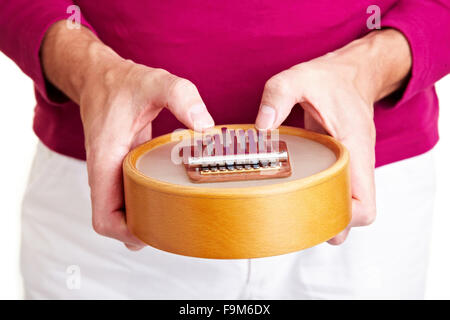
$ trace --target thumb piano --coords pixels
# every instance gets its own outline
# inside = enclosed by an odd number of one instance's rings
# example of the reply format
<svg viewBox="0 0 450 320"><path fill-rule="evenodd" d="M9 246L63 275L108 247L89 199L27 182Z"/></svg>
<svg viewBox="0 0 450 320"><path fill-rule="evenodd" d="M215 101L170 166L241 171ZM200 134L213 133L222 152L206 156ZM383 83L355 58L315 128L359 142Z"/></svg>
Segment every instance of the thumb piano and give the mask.
<svg viewBox="0 0 450 320"><path fill-rule="evenodd" d="M217 127L201 134L186 129L158 137L132 150L125 159L123 165L127 223L132 233L149 245L168 252L195 257L221 259L232 259L266 257L302 250L328 240L346 228L351 218L351 200L348 152L340 143L331 137L292 127L283 126L271 132L257 131L251 125L229 125Z"/></svg>

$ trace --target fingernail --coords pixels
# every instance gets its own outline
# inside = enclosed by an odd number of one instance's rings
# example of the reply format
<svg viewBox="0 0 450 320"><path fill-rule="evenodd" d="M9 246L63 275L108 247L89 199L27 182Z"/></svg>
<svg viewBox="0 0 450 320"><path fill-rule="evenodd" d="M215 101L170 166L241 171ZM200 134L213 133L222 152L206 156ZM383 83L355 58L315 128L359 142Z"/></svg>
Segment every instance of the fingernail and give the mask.
<svg viewBox="0 0 450 320"><path fill-rule="evenodd" d="M201 129L206 129L214 126L214 122L212 118L209 113L208 113L205 105L203 104L197 104L192 107L189 111L190 115L194 128L194 130L199 131L203 130Z"/></svg>
<svg viewBox="0 0 450 320"><path fill-rule="evenodd" d="M256 121L255 125L257 129L263 129L263 130L272 128L273 125L275 120L275 109L272 107L263 105L261 108L257 118Z"/></svg>
<svg viewBox="0 0 450 320"><path fill-rule="evenodd" d="M125 242L125 246L130 250L133 251L137 251L143 248L142 246L132 244L126 243Z"/></svg>

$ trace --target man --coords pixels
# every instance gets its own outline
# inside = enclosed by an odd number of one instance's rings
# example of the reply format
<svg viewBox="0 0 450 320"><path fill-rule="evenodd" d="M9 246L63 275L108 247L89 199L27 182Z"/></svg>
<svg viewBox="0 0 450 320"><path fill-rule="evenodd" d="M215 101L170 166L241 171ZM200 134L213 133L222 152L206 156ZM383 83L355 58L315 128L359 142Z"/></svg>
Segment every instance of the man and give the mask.
<svg viewBox="0 0 450 320"><path fill-rule="evenodd" d="M12 2L1 0L0 5L0 49L12 58L35 82L37 103L34 128L41 141L24 201L23 222L22 265L27 298L355 298L368 297L395 298L421 298L423 293L434 187L431 150L437 141L438 104L433 83L449 72L450 8L445 1L379 1L381 29L367 29L369 1L288 1L280 4L272 1L87 1L48 0L36 2L21 0ZM119 241L134 252L145 245L128 231L125 219L120 165L128 151L141 142L183 126L200 130L212 127L215 123L253 123L260 129L276 128L282 123L326 132L345 144L351 155L353 218L349 228L328 242L308 250L278 257L249 260L217 261L176 256L147 247L137 253L125 250ZM78 290L67 290L65 269L72 265L79 266L83 286ZM75 4L80 8L80 28L69 27L67 10ZM378 204L378 222L369 228L353 229L372 224ZM378 197L375 203L375 180Z"/></svg>

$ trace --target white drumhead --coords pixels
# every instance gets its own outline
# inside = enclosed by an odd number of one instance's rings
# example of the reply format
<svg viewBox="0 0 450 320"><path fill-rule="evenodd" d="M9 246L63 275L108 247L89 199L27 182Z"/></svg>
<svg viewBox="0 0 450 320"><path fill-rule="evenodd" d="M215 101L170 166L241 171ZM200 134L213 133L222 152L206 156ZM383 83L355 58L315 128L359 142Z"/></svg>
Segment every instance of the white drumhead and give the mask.
<svg viewBox="0 0 450 320"><path fill-rule="evenodd" d="M177 142L168 143L155 148L142 155L137 161L136 166L140 172L149 177L165 182L171 183L176 185L212 188L234 188L251 187L275 184L288 181L301 179L312 175L328 168L336 162L336 157L332 150L321 144L315 141L296 136L280 134L280 140L285 141L288 149L292 171L291 177L258 180L204 183L199 184L191 182L187 176L186 171L183 164L175 164L171 159L171 153Z"/></svg>

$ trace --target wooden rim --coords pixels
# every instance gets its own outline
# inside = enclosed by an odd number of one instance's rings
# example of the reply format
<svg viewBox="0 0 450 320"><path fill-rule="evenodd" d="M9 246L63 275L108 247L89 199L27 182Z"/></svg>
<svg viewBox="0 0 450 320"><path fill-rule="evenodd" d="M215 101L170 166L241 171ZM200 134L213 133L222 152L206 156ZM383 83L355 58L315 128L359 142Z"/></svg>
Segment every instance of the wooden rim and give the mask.
<svg viewBox="0 0 450 320"><path fill-rule="evenodd" d="M342 144L330 136L320 134L295 127L285 126L281 126L278 133L302 137L315 141L327 147L333 151L336 157L336 162L328 168L312 175L298 180L281 182L269 185L250 187L228 188L210 188L199 186L188 186L175 184L159 180L146 176L137 169L136 163L140 156L152 149L174 140L174 138L193 134L192 130L187 130L178 131L157 137L141 145L129 152L124 160L123 165L124 174L137 183L158 191L174 195L179 195L184 197L227 198L231 196L235 198L246 198L284 193L296 192L299 189L306 189L315 186L331 179L338 175L349 161L349 154ZM254 125L247 124L223 125L214 127L217 129L224 127L231 129L249 129L254 128Z"/></svg>

